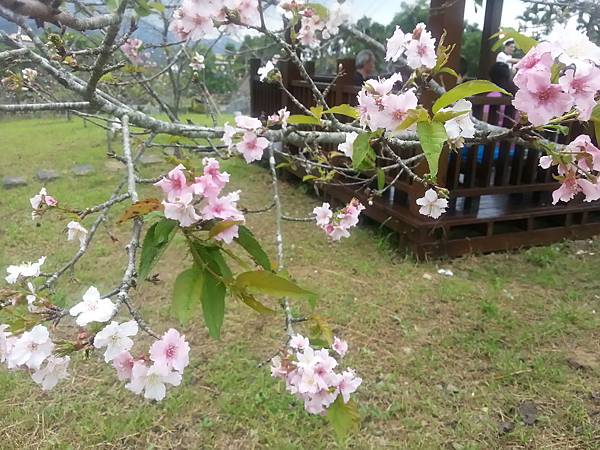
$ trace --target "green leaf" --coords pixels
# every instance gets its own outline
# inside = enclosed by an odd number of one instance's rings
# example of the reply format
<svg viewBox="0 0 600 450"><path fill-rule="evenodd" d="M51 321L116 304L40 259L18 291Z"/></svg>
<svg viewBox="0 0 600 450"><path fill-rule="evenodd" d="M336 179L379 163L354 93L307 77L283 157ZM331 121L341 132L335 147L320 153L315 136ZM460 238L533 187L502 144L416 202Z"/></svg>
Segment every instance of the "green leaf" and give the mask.
<svg viewBox="0 0 600 450"><path fill-rule="evenodd" d="M354 430L358 429L360 417L355 403L351 399L348 403L344 403L341 395L338 396L334 402L327 410L327 418L333 428L337 438L340 441L346 437Z"/></svg>
<svg viewBox="0 0 600 450"><path fill-rule="evenodd" d="M158 1L154 2L149 3L149 7L161 13L165 11L166 9L165 5L164 5Z"/></svg>
<svg viewBox="0 0 600 450"><path fill-rule="evenodd" d="M238 237L236 241L240 246L246 250L246 251L258 265L269 271L273 270L270 259L250 230L244 226L239 227Z"/></svg>
<svg viewBox="0 0 600 450"><path fill-rule="evenodd" d="M151 226L146 233L142 247L138 275L138 280L145 280L149 275L152 268L166 249L168 245L177 232L177 222L169 219L162 219Z"/></svg>
<svg viewBox="0 0 600 450"><path fill-rule="evenodd" d="M208 270L204 270L204 281L201 300L204 320L210 336L216 339L220 338L220 331L223 323L225 311L225 297L226 289L225 285Z"/></svg>
<svg viewBox="0 0 600 450"><path fill-rule="evenodd" d="M316 117L320 119L322 116L323 112L323 108L320 104L319 106L314 106L309 108L310 112Z"/></svg>
<svg viewBox="0 0 600 450"><path fill-rule="evenodd" d="M470 113L471 112L467 110L465 111L441 111L436 113L433 118L433 121L439 122L443 123L454 118Z"/></svg>
<svg viewBox="0 0 600 450"><path fill-rule="evenodd" d="M382 169L378 169L377 174L377 182L378 190L380 191L384 189L385 185L386 178L385 177L385 173Z"/></svg>
<svg viewBox="0 0 600 450"><path fill-rule="evenodd" d="M221 252L220 248L213 246L207 246L196 243L193 248L192 254L197 265L201 267L207 268L214 273L221 276L226 280L230 280L232 277L232 273Z"/></svg>
<svg viewBox="0 0 600 450"><path fill-rule="evenodd" d="M500 92L506 95L510 95L508 92L491 82L486 80L473 80L461 84L448 91L437 99L432 108L432 112L435 114L441 109L450 105L461 99L478 94L490 92Z"/></svg>
<svg viewBox="0 0 600 450"><path fill-rule="evenodd" d="M187 323L191 317L195 308L201 301L203 289L203 271L195 265L193 267L180 273L175 282L171 309L174 316L183 324Z"/></svg>
<svg viewBox="0 0 600 450"><path fill-rule="evenodd" d="M351 118L356 119L360 116L358 109L347 104L344 104L336 106L322 112L325 114L337 114L346 116Z"/></svg>
<svg viewBox="0 0 600 450"><path fill-rule="evenodd" d="M323 342L325 347L330 347L333 343L334 339L334 335L330 325L326 319L318 315L311 315L310 320L313 325L310 330L311 332L311 342L314 340Z"/></svg>
<svg viewBox="0 0 600 450"><path fill-rule="evenodd" d="M376 153L370 144L371 134L367 132L359 135L355 140L353 144L352 167L357 170L369 170L375 167Z"/></svg>
<svg viewBox="0 0 600 450"><path fill-rule="evenodd" d="M300 287L292 281L281 277L271 272L265 271L248 271L238 275L235 281L235 287L242 291L246 290L250 292L260 293L270 295L276 297L284 297L307 300L313 308L316 303L316 294Z"/></svg>
<svg viewBox="0 0 600 450"><path fill-rule="evenodd" d="M526 53L532 48L538 44L538 41L531 37L525 35L515 30L514 28L507 27L505 28L501 28L500 31L491 36L491 38L498 38L498 41L493 45L492 50L496 51L502 47L504 42L508 39L512 39L515 41L515 45Z"/></svg>
<svg viewBox="0 0 600 450"><path fill-rule="evenodd" d="M291 115L288 119L288 124L297 125L321 125L320 119L317 118L312 116L304 115Z"/></svg>
<svg viewBox="0 0 600 450"><path fill-rule="evenodd" d="M417 125L417 131L422 149L428 162L430 175L435 178L437 174L439 157L441 153L444 142L447 140L447 135L443 124L439 122L419 122Z"/></svg>
<svg viewBox="0 0 600 450"><path fill-rule="evenodd" d="M238 293L238 296L241 300L245 304L256 311L261 314L275 314L276 311L268 307L260 302L253 296L246 292L242 291Z"/></svg>
<svg viewBox="0 0 600 450"><path fill-rule="evenodd" d="M415 123L424 121L428 121L430 120L428 111L424 108L419 105L414 109L409 110L406 117L396 129L395 131L401 131L407 129Z"/></svg>
<svg viewBox="0 0 600 450"><path fill-rule="evenodd" d="M453 76L454 76L457 80L459 76L456 72L456 71L449 67L444 67L440 69L439 69L438 73L446 73Z"/></svg>
<svg viewBox="0 0 600 450"><path fill-rule="evenodd" d="M593 109L591 114L590 121L593 123L595 136L597 142L600 142L600 102L598 102Z"/></svg>
<svg viewBox="0 0 600 450"><path fill-rule="evenodd" d="M328 19L329 15L329 10L323 5L316 3L308 3L307 6L313 10L321 19L325 21Z"/></svg>
<svg viewBox="0 0 600 450"><path fill-rule="evenodd" d="M307 182L319 179L319 177L312 175L305 175L302 179L303 182Z"/></svg>

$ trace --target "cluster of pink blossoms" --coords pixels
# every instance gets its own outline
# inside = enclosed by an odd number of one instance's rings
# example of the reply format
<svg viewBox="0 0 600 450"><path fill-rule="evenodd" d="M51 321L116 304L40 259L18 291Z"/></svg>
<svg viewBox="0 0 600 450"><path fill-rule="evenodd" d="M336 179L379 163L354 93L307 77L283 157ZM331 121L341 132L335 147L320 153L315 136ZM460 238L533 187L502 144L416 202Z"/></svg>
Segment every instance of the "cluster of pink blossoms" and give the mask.
<svg viewBox="0 0 600 450"><path fill-rule="evenodd" d="M316 350L310 346L309 339L300 335L295 335L290 340L285 353L272 359L271 373L273 377L279 378L285 381L287 390L292 394L304 401L305 410L313 414L322 414L340 395L345 403L349 402L351 396L358 388L362 382L353 369L349 368L340 373L335 371L338 361L330 355L329 350L324 348ZM332 349L341 358L346 354L348 347L346 342L336 337Z"/></svg>
<svg viewBox="0 0 600 450"><path fill-rule="evenodd" d="M426 25L423 23L418 23L412 33L405 33L397 26L395 31L391 38L387 39L386 56L385 60L395 62L403 56L405 56L409 66L414 69L433 69L436 65L435 38L432 37L430 32L426 30Z"/></svg>
<svg viewBox="0 0 600 450"><path fill-rule="evenodd" d="M593 172L597 173L600 172L600 149L594 146L589 135L580 135L568 145L560 152L550 155L541 157L539 163L542 168L546 169L556 165L558 172L557 179L561 182L561 186L553 192L553 205L560 201L567 202L574 198L574 196L581 192L585 196L584 201L589 202L600 199L600 184L597 180L597 176L592 175ZM581 172L590 175L583 178L579 176Z"/></svg>
<svg viewBox="0 0 600 450"><path fill-rule="evenodd" d="M578 111L580 120L588 120L595 105L595 97L600 89L600 69L595 65L600 64L600 47L590 42L586 36L573 27L569 26L561 32L554 32L554 40L541 42L530 50L515 66L517 73L513 81L519 88L513 101L514 106L519 110L527 113L528 120L535 126L544 125L549 121L570 111L574 107ZM557 78L553 78L555 69L559 70Z"/></svg>
<svg viewBox="0 0 600 450"><path fill-rule="evenodd" d="M259 160L263 157L264 150L268 147L269 143L267 138L256 135L263 126L262 122L258 119L242 115L238 115L235 119L236 127L232 126L227 123L224 126L224 134L222 138L223 142L227 145L229 150L233 149L242 155L247 163ZM285 128L290 114L285 107L273 115L268 118L270 125L280 124Z"/></svg>
<svg viewBox="0 0 600 450"><path fill-rule="evenodd" d="M5 363L9 370L28 370L31 374L33 381L41 385L43 390L50 390L61 380L68 377L67 369L70 362L70 357L54 355L55 345L46 326L38 324L30 329L19 334L13 334L10 330L10 326L6 324L0 324L0 363ZM27 296L28 308L30 312L39 312L36 302L37 298L33 284L30 280L40 276L41 268L45 261L46 257L41 257L38 261L8 266L6 280L11 285L19 283L27 286ZM17 303L17 298L14 299L13 305Z"/></svg>
<svg viewBox="0 0 600 450"><path fill-rule="evenodd" d="M341 25L350 21L351 15L347 4L343 2L335 1L329 9L326 17L322 17L316 9L309 3L304 0L284 0L279 3L278 10L286 17L291 18L295 15L300 16L300 29L297 35L298 41L303 45L310 47L315 47L319 45L322 39L328 39L333 35L337 34Z"/></svg>
<svg viewBox="0 0 600 450"><path fill-rule="evenodd" d="M126 388L138 394L143 394L145 398L160 401L166 396L166 383L175 386L180 384L183 370L189 363L189 352L190 348L184 336L174 329L169 329L160 340L153 343L149 351L149 357L145 355L135 359L130 352L134 344L132 337L137 335L139 330L138 324L134 319L120 323L112 320L117 311L116 305L108 298L102 298L98 290L92 286L85 293L81 302L73 306L69 311L70 315L75 316L77 324L82 327L94 322L103 323L111 321L94 336L93 345L96 349L104 349L104 361L113 365L120 380L128 380ZM150 360L153 365L146 365Z"/></svg>
<svg viewBox="0 0 600 450"><path fill-rule="evenodd" d="M258 0L184 0L181 7L174 11L174 19L170 27L179 39L195 41L208 37L216 36L219 31L235 31L236 24L255 26L260 26L260 17L258 5Z"/></svg>
<svg viewBox="0 0 600 450"><path fill-rule="evenodd" d="M343 237L349 238L350 234L348 230L358 224L358 218L360 214L365 208L358 199L354 198L344 207L334 213L330 208L329 203L324 203L319 207L314 207L313 212L317 225L326 232L330 239L335 241L339 240Z"/></svg>
<svg viewBox="0 0 600 450"><path fill-rule="evenodd" d="M30 198L30 202L32 209L32 219L36 219L40 215L42 214L45 207L55 207L58 205L58 201L52 196L48 194L46 188L42 187L39 193Z"/></svg>
<svg viewBox="0 0 600 450"><path fill-rule="evenodd" d="M237 202L239 198L239 191L232 192L226 195L218 196L229 181L229 173L220 171L219 162L213 158L203 158L203 176L195 177L193 181L188 181L186 168L181 164L174 168L168 174L155 184L162 189L167 198L163 201L165 217L176 220L184 227L189 227L202 220L226 220L238 222L244 222L244 217L237 207ZM229 244L238 236L239 226L233 225L214 237Z"/></svg>
<svg viewBox="0 0 600 450"><path fill-rule="evenodd" d="M140 49L144 42L139 39L133 38L129 38L120 48L125 55L129 58L129 60L135 64L141 64L143 61L143 59L139 52Z"/></svg>
<svg viewBox="0 0 600 450"><path fill-rule="evenodd" d="M391 133L395 132L402 122L407 118L409 110L417 108L418 100L413 90L409 90L403 93L396 94L392 92L396 83L402 81L401 73L397 73L388 78L366 81L362 89L358 94L358 101L361 125L368 125L371 130L383 129Z"/></svg>
<svg viewBox="0 0 600 450"><path fill-rule="evenodd" d="M129 351L130 347L116 354L111 359L112 363L117 372L118 379L129 382L124 387L137 394L142 394L147 399L159 401L165 398L166 392L166 385L178 386L181 382L184 368L189 365L189 355L190 347L184 336L174 329L169 329L160 340L155 341L150 348L149 357L145 356L138 358L134 358ZM109 336L101 336L102 343L114 339ZM132 321L126 324L132 329L135 322ZM94 341L95 346L100 333L98 333ZM129 339L124 335L123 340Z"/></svg>
<svg viewBox="0 0 600 450"><path fill-rule="evenodd" d="M25 370L29 371L34 382L41 385L43 390L50 390L61 380L68 377L67 369L70 361L70 356L61 357L53 354L55 346L50 337L48 329L44 326L39 324L19 335L13 335L9 330L9 326L5 324L0 324L0 363L5 363L9 370Z"/></svg>

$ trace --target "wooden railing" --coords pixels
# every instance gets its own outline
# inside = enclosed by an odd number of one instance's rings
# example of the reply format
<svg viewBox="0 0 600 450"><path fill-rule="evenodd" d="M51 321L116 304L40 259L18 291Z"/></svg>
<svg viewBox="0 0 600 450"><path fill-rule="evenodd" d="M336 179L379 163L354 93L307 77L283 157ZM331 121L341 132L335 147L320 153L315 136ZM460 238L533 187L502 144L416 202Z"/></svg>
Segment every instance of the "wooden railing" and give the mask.
<svg viewBox="0 0 600 450"><path fill-rule="evenodd" d="M485 251L553 241L565 236L586 236L600 231L600 202L584 203L578 198L568 204L552 205L552 193L559 185L553 177L553 170L539 167L540 150L516 144L512 139L480 145L468 145L457 151L443 150L438 171L438 183L449 189L451 196L447 213L435 221L419 214L416 199L424 195L423 184L413 182L403 173L381 199L375 197L373 207L367 209L367 214L390 227L405 232L409 228L409 240L417 253L421 255L433 253L461 254L473 250ZM346 103L354 105L359 87L353 83L354 66L352 60L339 60L345 74L335 79L331 76L317 76L309 69L317 87L324 93L329 106ZM469 99L473 104L473 116L490 124L512 127L519 119L509 97L476 96ZM282 90L272 84L261 83L256 79L251 79L251 93L252 115L270 114L284 106L294 113L301 112ZM307 107L315 104L310 85L300 75L292 64L280 64L283 83L290 92ZM567 135L546 134L546 138L566 144L583 130L572 127ZM334 197L344 200L356 194L340 185L325 187ZM421 150L403 150L401 156L408 158L417 155ZM428 172L427 165L424 160L415 170L419 175ZM399 173L386 173L386 179L390 184ZM256 73L259 62L253 62L252 73Z"/></svg>

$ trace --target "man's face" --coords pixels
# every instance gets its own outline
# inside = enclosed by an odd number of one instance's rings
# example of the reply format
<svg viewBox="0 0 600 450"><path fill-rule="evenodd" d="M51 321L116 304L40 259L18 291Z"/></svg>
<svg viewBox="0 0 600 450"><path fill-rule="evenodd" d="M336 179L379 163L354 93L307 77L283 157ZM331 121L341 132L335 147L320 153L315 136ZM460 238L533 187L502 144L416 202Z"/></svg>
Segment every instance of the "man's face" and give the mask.
<svg viewBox="0 0 600 450"><path fill-rule="evenodd" d="M512 55L514 52L516 47L514 43L511 43L505 46L505 53L509 55Z"/></svg>
<svg viewBox="0 0 600 450"><path fill-rule="evenodd" d="M375 61L372 59L371 59L364 65L364 69L367 75L374 73L375 69Z"/></svg>

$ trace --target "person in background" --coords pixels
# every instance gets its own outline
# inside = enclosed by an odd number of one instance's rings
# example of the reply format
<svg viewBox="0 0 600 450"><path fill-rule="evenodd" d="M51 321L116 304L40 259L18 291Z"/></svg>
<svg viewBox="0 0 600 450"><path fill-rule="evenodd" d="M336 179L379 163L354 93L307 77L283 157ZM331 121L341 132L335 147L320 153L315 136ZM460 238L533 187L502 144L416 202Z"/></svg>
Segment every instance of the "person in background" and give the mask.
<svg viewBox="0 0 600 450"><path fill-rule="evenodd" d="M357 54L355 58L355 65L356 71L354 75L354 80L356 85L362 86L365 81L373 76L375 72L376 64L376 58L374 53L370 50L364 49Z"/></svg>
<svg viewBox="0 0 600 450"><path fill-rule="evenodd" d="M503 51L499 52L495 61L507 64L512 71L512 65L518 62L520 60L513 56L514 52L516 48L515 42L513 39L509 39L503 42Z"/></svg>
<svg viewBox="0 0 600 450"><path fill-rule="evenodd" d="M496 62L491 66L489 73L490 80L495 84L514 96L518 89L513 80L513 74L508 64L501 62ZM498 109L498 116L497 123L493 123L493 125L503 126L506 112L506 105L501 105ZM489 123L489 117L490 105L485 105L483 111L483 119ZM491 92L486 95L488 97L502 97L506 95L499 92ZM519 116L515 116L516 119Z"/></svg>
<svg viewBox="0 0 600 450"><path fill-rule="evenodd" d="M507 63L501 62L496 62L491 66L489 73L490 79L493 83L507 91L513 95L517 92L518 88L513 81L513 74L510 67ZM498 96L502 94L496 93Z"/></svg>

